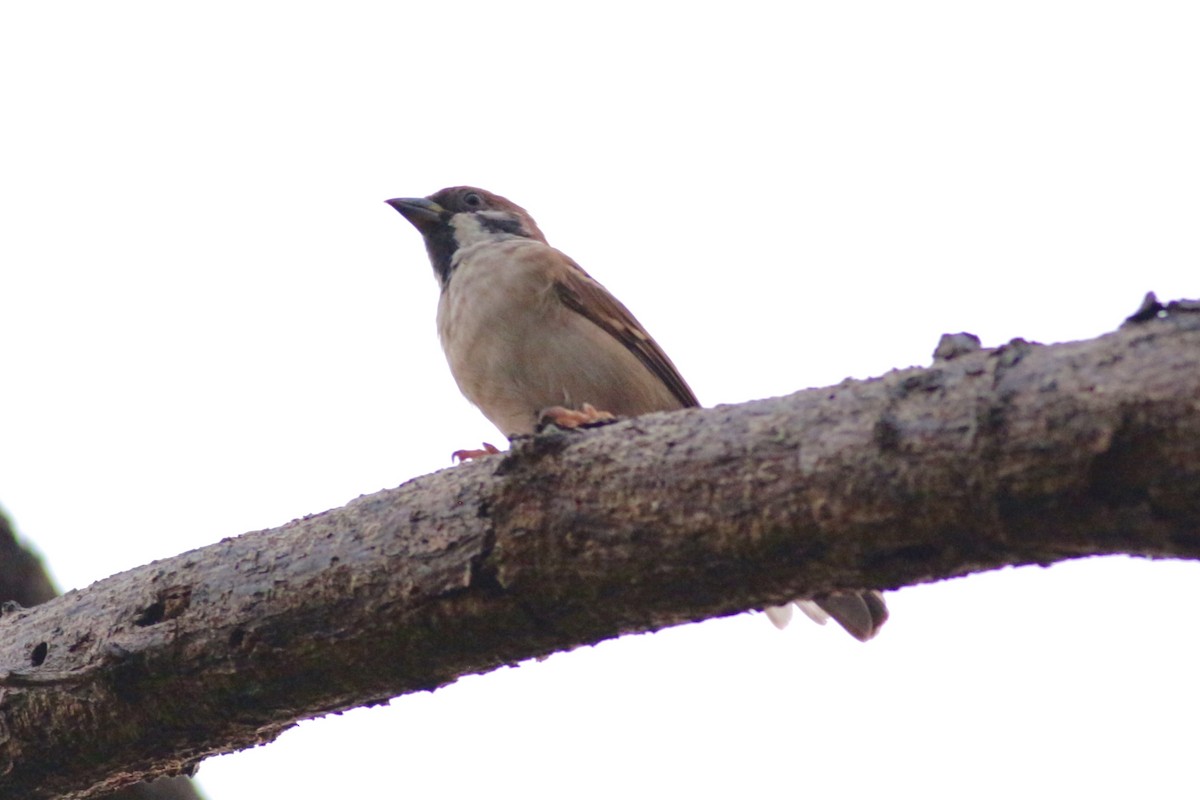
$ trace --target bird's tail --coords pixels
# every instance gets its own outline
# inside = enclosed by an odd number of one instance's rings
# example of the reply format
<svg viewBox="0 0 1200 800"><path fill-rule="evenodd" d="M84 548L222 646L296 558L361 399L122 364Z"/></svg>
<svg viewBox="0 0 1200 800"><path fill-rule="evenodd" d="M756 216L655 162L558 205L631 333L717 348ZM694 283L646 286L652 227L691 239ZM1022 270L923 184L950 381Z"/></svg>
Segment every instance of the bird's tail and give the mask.
<svg viewBox="0 0 1200 800"><path fill-rule="evenodd" d="M794 601L794 605L813 621L823 624L831 617L859 641L867 641L874 637L889 616L882 593L872 590L854 592L839 592L814 598ZM769 619L780 629L785 628L792 616L792 603L784 606L774 606L764 609Z"/></svg>

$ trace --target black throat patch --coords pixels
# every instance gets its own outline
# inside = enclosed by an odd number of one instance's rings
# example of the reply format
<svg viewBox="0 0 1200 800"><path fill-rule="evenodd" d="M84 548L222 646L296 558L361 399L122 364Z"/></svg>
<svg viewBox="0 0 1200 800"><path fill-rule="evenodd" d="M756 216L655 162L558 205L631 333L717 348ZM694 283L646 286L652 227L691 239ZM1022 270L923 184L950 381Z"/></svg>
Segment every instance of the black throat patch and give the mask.
<svg viewBox="0 0 1200 800"><path fill-rule="evenodd" d="M448 226L437 226L435 229L428 231L424 237L427 252L439 283L444 287L449 280L452 269L452 260L457 247L452 228Z"/></svg>

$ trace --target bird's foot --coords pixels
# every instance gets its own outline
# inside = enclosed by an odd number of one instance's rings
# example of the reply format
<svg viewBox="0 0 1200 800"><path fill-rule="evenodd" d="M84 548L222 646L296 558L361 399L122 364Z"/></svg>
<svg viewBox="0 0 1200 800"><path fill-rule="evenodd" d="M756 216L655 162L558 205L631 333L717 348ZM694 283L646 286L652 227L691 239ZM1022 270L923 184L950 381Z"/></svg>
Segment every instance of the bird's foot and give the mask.
<svg viewBox="0 0 1200 800"><path fill-rule="evenodd" d="M551 424L563 429L573 429L603 424L617 420L616 416L609 412L599 410L590 404L584 403L580 409L571 409L561 406L551 406L541 411L539 415L538 428L540 430Z"/></svg>
<svg viewBox="0 0 1200 800"><path fill-rule="evenodd" d="M457 450L452 453L452 459L456 462L462 462L500 453L500 450L490 443L484 442L481 449L475 449Z"/></svg>

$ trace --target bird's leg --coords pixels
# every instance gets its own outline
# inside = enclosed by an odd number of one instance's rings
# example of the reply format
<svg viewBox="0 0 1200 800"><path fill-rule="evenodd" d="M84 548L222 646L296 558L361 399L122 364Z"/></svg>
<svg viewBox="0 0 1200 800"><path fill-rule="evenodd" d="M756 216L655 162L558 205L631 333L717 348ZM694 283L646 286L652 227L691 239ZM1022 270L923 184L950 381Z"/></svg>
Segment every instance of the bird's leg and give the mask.
<svg viewBox="0 0 1200 800"><path fill-rule="evenodd" d="M452 453L452 459L457 462L462 462L500 453L500 450L490 443L484 442L481 449L475 449L457 450Z"/></svg>
<svg viewBox="0 0 1200 800"><path fill-rule="evenodd" d="M551 424L564 429L572 429L602 424L615 421L616 417L610 412L598 410L589 403L584 403L581 408L577 410L559 406L552 406L542 410L539 414L538 428L539 430Z"/></svg>

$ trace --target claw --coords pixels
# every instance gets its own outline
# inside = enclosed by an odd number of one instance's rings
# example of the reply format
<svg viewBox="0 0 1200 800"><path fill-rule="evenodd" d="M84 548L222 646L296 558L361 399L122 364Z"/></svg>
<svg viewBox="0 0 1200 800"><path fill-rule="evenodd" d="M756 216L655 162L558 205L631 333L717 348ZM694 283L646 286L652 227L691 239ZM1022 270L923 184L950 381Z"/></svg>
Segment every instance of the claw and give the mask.
<svg viewBox="0 0 1200 800"><path fill-rule="evenodd" d="M484 442L481 449L470 449L454 451L451 455L453 460L458 463L480 458L490 455L499 454L501 451L490 443Z"/></svg>
<svg viewBox="0 0 1200 800"><path fill-rule="evenodd" d="M617 418L610 412L598 410L589 403L584 403L579 410L571 409L561 406L552 406L545 409L539 414L539 429L551 424L564 429L572 429L611 422Z"/></svg>

